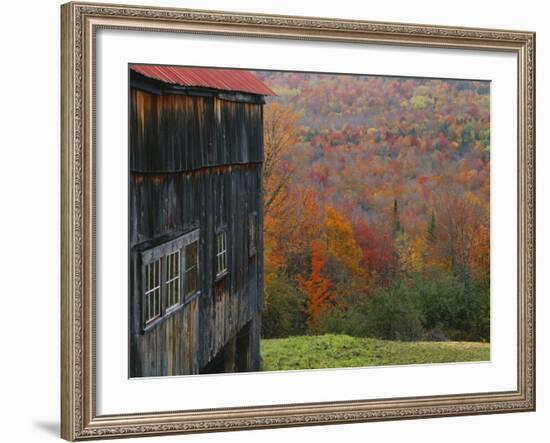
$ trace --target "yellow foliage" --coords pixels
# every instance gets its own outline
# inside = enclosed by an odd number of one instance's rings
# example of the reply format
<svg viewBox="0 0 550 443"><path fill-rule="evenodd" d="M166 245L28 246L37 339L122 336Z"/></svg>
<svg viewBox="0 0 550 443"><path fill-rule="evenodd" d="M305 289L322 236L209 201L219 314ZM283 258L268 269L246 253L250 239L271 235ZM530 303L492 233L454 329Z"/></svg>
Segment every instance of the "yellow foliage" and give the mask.
<svg viewBox="0 0 550 443"><path fill-rule="evenodd" d="M324 236L326 247L326 253L335 258L341 263L348 268L349 271L356 275L362 274L363 270L361 266L362 253L353 236L352 226L349 220L345 219L343 215L330 205L325 206Z"/></svg>
<svg viewBox="0 0 550 443"><path fill-rule="evenodd" d="M409 236L405 233L400 233L396 239L395 244L396 251L399 259L399 268L405 275L409 275L417 273L424 273L426 266L428 251L428 246L425 237L420 235L415 237L411 240Z"/></svg>

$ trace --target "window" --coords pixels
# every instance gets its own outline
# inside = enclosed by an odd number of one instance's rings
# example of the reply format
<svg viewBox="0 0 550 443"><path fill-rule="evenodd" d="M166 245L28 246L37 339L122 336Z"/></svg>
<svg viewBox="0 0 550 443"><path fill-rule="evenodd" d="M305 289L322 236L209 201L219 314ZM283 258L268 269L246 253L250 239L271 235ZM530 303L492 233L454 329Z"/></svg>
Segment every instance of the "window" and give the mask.
<svg viewBox="0 0 550 443"><path fill-rule="evenodd" d="M145 274L146 278L145 293L145 322L149 323L157 318L161 315L161 259L155 261L146 265Z"/></svg>
<svg viewBox="0 0 550 443"><path fill-rule="evenodd" d="M198 240L191 242L185 246L185 270L184 274L185 284L185 292L184 290L185 297L188 297L197 291L198 285Z"/></svg>
<svg viewBox="0 0 550 443"><path fill-rule="evenodd" d="M199 292L199 230L197 229L179 237L141 252L142 272L142 316L145 329L159 321L167 314L177 310L178 306L183 306L189 297Z"/></svg>
<svg viewBox="0 0 550 443"><path fill-rule="evenodd" d="M226 230L216 234L216 278L219 278L227 274L227 237Z"/></svg>
<svg viewBox="0 0 550 443"><path fill-rule="evenodd" d="M248 234L249 248L249 257L255 256L257 252L257 212L252 212L249 216Z"/></svg>
<svg viewBox="0 0 550 443"><path fill-rule="evenodd" d="M180 251L178 250L166 256L166 281L167 305L167 309L170 309L176 306L180 303Z"/></svg>

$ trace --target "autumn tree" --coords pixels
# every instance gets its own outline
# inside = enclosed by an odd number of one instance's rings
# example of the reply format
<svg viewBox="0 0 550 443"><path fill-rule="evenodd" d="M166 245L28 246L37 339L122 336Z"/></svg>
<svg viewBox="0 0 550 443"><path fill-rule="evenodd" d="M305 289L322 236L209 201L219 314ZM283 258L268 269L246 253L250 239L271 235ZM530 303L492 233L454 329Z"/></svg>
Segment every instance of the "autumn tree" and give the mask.
<svg viewBox="0 0 550 443"><path fill-rule="evenodd" d="M279 95L265 106L264 253L265 301L279 293L285 307L288 300L282 293L303 295L314 286L304 286L311 278L313 257L322 263L316 276L329 282L333 300L324 304L319 324L328 316L344 312L357 314L359 305L370 306L376 295L393 291L420 295L428 300L423 313L449 305L454 315L442 315L429 324L430 329L445 321L447 338L469 336L459 334L478 321L480 330L488 331L489 291L490 91L487 82L392 78L273 72L256 73ZM316 255L311 253L311 243L321 240L322 246ZM393 309L399 301L395 298L388 301L387 307ZM288 289L293 285L282 284L283 276L293 283L295 291ZM478 310L479 300L483 301L485 308ZM297 285L297 276L301 276L302 286ZM476 336L488 337L484 331Z"/></svg>
<svg viewBox="0 0 550 443"><path fill-rule="evenodd" d="M313 240L310 245L311 269L310 275L307 279L301 275L297 275L298 287L305 294L306 300L306 306L308 318L308 325L311 326L316 323L323 308L330 305L334 301L336 294L331 288L332 284L329 280L321 275L324 266L323 253L323 243L319 240Z"/></svg>
<svg viewBox="0 0 550 443"><path fill-rule="evenodd" d="M362 251L362 265L366 268L368 273L374 277L378 277L382 283L387 284L394 275L396 263L393 245L390 235L386 232L381 232L368 226L366 222L358 222L354 228L354 235L358 245Z"/></svg>
<svg viewBox="0 0 550 443"><path fill-rule="evenodd" d="M426 241L423 236L419 235L412 238L405 232L401 232L395 240L395 247L398 257L399 269L402 277L408 277L416 274L420 274L424 272L426 264Z"/></svg>
<svg viewBox="0 0 550 443"><path fill-rule="evenodd" d="M361 266L362 253L354 237L351 223L340 212L330 205L326 205L325 210L324 226L323 225L327 256L332 257L342 264L349 272L355 275L360 275L364 269Z"/></svg>
<svg viewBox="0 0 550 443"><path fill-rule="evenodd" d="M469 258L468 259L474 278L484 286L488 288L490 283L490 275L489 271L490 267L490 242L489 227L483 224L479 224L473 228L472 241Z"/></svg>
<svg viewBox="0 0 550 443"><path fill-rule="evenodd" d="M367 274L366 269L362 264L363 254L355 239L351 223L344 215L331 205L326 205L323 227L323 238L325 245L325 250L327 261L327 269L335 285L338 295L338 303L344 306L354 303L363 297L367 288Z"/></svg>
<svg viewBox="0 0 550 443"><path fill-rule="evenodd" d="M264 266L265 284L267 289L274 282L279 271L284 271L288 264L288 244L296 247L305 246L296 244L295 239L299 238L301 217L298 211L304 198L301 192L295 187L288 187L297 164L291 162L291 153L298 139L299 131L298 125L299 115L289 107L276 102L272 102L264 107L264 156L263 179L264 205Z"/></svg>
<svg viewBox="0 0 550 443"><path fill-rule="evenodd" d="M440 256L452 272L463 280L467 279L469 272L469 259L473 242L473 236L477 218L475 214L475 208L467 201L458 195L449 194L441 196L440 203L438 230L438 248Z"/></svg>
<svg viewBox="0 0 550 443"><path fill-rule="evenodd" d="M294 112L291 107L283 105L277 102L272 102L264 107L264 166L263 170L264 198L264 215L269 213L274 205L284 199L286 188L295 170L295 166L287 157L291 150L298 140L298 125L300 117L298 113Z"/></svg>
<svg viewBox="0 0 550 443"><path fill-rule="evenodd" d="M307 263L309 245L312 240L320 238L322 226L320 222L323 217L323 211L318 202L318 198L314 190L310 189L303 190L294 186L287 193L285 199L281 200L264 219L264 276L266 288L271 285L280 270L294 275L303 268L303 263Z"/></svg>

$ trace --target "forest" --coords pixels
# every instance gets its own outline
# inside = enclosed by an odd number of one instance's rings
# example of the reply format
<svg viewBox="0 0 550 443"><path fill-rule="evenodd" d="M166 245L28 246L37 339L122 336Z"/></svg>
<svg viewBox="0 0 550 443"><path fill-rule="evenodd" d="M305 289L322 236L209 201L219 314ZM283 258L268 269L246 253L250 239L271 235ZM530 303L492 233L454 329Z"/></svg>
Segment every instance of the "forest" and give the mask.
<svg viewBox="0 0 550 443"><path fill-rule="evenodd" d="M490 82L476 81L265 71L255 71L255 75L277 94L264 105L264 307L262 317L262 339L331 334L397 341L433 341L490 342Z"/></svg>

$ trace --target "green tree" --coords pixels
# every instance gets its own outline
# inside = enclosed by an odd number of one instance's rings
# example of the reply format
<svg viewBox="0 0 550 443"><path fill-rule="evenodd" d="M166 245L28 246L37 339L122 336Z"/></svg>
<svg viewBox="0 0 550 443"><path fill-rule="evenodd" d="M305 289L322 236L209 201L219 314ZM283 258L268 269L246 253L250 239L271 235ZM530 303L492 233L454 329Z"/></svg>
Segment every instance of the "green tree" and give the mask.
<svg viewBox="0 0 550 443"><path fill-rule="evenodd" d="M426 235L427 240L430 245L434 245L436 242L436 224L435 213L433 209L432 208L430 222L428 226L427 233L427 237Z"/></svg>
<svg viewBox="0 0 550 443"><path fill-rule="evenodd" d="M397 199L394 199L393 213L392 218L392 233L394 237L395 238L398 234L402 232L402 228L400 222L398 208L398 204Z"/></svg>
<svg viewBox="0 0 550 443"><path fill-rule="evenodd" d="M303 335L305 328L306 317L305 308L305 299L303 294L297 287L294 279L290 279L287 274L282 271L276 274L271 283L265 290L264 304L262 314L261 334L263 338L281 338L292 336Z"/></svg>

